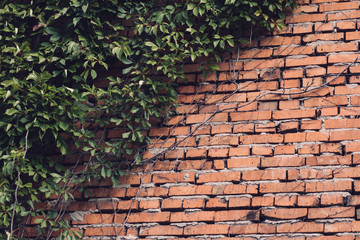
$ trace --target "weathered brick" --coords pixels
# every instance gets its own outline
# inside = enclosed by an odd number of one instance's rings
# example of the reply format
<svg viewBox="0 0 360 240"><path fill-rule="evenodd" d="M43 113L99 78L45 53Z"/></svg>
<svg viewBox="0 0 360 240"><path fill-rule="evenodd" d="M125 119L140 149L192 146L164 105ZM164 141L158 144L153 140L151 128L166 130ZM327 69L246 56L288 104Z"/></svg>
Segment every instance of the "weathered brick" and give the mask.
<svg viewBox="0 0 360 240"><path fill-rule="evenodd" d="M203 198L196 198L192 199L184 199L183 202L183 207L184 209L199 208L204 208L205 204L205 199Z"/></svg>
<svg viewBox="0 0 360 240"><path fill-rule="evenodd" d="M261 211L261 215L265 217L265 218L276 219L292 219L303 218L307 216L307 211L309 211L305 208L290 208L292 209L286 208L278 208L274 209L265 209ZM292 212L291 213L291 214L288 213Z"/></svg>
<svg viewBox="0 0 360 240"><path fill-rule="evenodd" d="M229 225L219 224L209 224L207 225L202 225L188 226L184 228L184 233L183 233L185 236L190 235L211 235L228 234L229 229Z"/></svg>
<svg viewBox="0 0 360 240"><path fill-rule="evenodd" d="M246 207L250 206L251 198L247 197L233 197L229 198L229 208L238 207Z"/></svg>
<svg viewBox="0 0 360 240"><path fill-rule="evenodd" d="M230 211L219 211L215 212L215 222L224 221L236 221L247 220L258 221L260 218L260 212L255 210L232 210Z"/></svg>
<svg viewBox="0 0 360 240"><path fill-rule="evenodd" d="M278 225L277 224L276 232L279 233L312 233L323 232L324 228L324 224L320 223L310 222L300 222L296 223L286 223Z"/></svg>
<svg viewBox="0 0 360 240"><path fill-rule="evenodd" d="M214 221L214 216L215 212L213 211L200 211L196 212L172 212L170 218L170 222L181 222L208 221Z"/></svg>
<svg viewBox="0 0 360 240"><path fill-rule="evenodd" d="M296 192L304 192L305 190L305 183L303 182L298 182L278 183L272 182L270 183L260 183L260 187L259 189L260 193L276 193L289 192L287 193Z"/></svg>
<svg viewBox="0 0 360 240"><path fill-rule="evenodd" d="M286 61L286 67L304 66L311 65L323 65L327 63L327 60L325 56L315 56L317 57L312 57L294 58L287 58Z"/></svg>
<svg viewBox="0 0 360 240"><path fill-rule="evenodd" d="M262 206L260 207L269 206L273 206L274 204L274 197L272 196L256 196L251 199L251 206L253 207L257 207Z"/></svg>
<svg viewBox="0 0 360 240"><path fill-rule="evenodd" d="M218 172L214 173L208 173L199 175L199 177L197 181L197 183L216 182L227 182L232 181L239 182L240 180L240 172Z"/></svg>
<svg viewBox="0 0 360 240"><path fill-rule="evenodd" d="M261 159L261 167L274 167L297 166L301 166L305 165L305 158L301 157L292 156L290 157L269 157Z"/></svg>
<svg viewBox="0 0 360 240"><path fill-rule="evenodd" d="M306 192L322 192L341 191L351 191L352 187L352 185L351 181L347 180L343 180L339 181L335 181L309 182L306 183Z"/></svg>
<svg viewBox="0 0 360 240"><path fill-rule="evenodd" d="M142 227L140 230L139 235L142 236L161 236L166 235L164 236L182 235L183 233L183 228L173 226L157 225L159 226L149 227Z"/></svg>
<svg viewBox="0 0 360 240"><path fill-rule="evenodd" d="M235 158L229 159L227 160L228 168L238 168L255 167L259 167L260 165L260 158L252 157L254 158Z"/></svg>
<svg viewBox="0 0 360 240"><path fill-rule="evenodd" d="M252 224L238 225L231 225L230 228L229 233L232 234L252 234L271 233L275 233L276 227L273 225L261 223L250 223Z"/></svg>

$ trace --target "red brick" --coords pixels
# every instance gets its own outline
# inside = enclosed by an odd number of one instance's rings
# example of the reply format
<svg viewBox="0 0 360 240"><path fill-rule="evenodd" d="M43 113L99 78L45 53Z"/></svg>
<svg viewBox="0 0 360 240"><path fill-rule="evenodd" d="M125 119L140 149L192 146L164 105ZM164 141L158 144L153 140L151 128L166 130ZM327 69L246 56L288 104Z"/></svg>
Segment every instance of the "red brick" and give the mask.
<svg viewBox="0 0 360 240"><path fill-rule="evenodd" d="M320 223L310 222L300 222L296 223L286 223L278 225L277 224L276 232L279 233L312 233L323 232L324 228L324 224Z"/></svg>
<svg viewBox="0 0 360 240"><path fill-rule="evenodd" d="M283 88L300 88L300 80L298 79L289 79L287 80L280 80L280 87Z"/></svg>
<svg viewBox="0 0 360 240"><path fill-rule="evenodd" d="M341 2L339 3L335 3L321 4L319 10L320 12L335 11L343 10L358 9L359 7L359 3L357 2Z"/></svg>
<svg viewBox="0 0 360 240"><path fill-rule="evenodd" d="M360 130L343 130L341 131L332 131L330 135L330 141L336 141L351 140L355 140L360 139Z"/></svg>
<svg viewBox="0 0 360 240"><path fill-rule="evenodd" d="M184 228L184 233L182 233L186 236L191 235L211 235L228 234L229 229L229 225L219 224L209 224L207 225L202 225L188 226Z"/></svg>
<svg viewBox="0 0 360 240"><path fill-rule="evenodd" d="M292 156L290 157L270 157L266 158L266 157L261 160L261 167L274 167L297 166L301 166L305 165L305 158L301 157Z"/></svg>
<svg viewBox="0 0 360 240"><path fill-rule="evenodd" d="M182 199L168 199L170 198L162 200L161 208L164 209L178 209L182 207Z"/></svg>
<svg viewBox="0 0 360 240"><path fill-rule="evenodd" d="M349 54L330 54L328 57L328 63L350 63L354 61L354 60L360 56L359 54L353 54L347 53ZM346 88L346 86L342 86L342 88ZM341 93L344 94L346 93Z"/></svg>
<svg viewBox="0 0 360 240"><path fill-rule="evenodd" d="M360 11L358 10L350 10L345 12L347 13L345 15L344 12L340 11L335 13L329 13L327 14L328 18L328 21L341 20L346 19L344 20L354 19L358 19L360 16Z"/></svg>
<svg viewBox="0 0 360 240"><path fill-rule="evenodd" d="M124 235L125 233L125 228L123 227L102 227L100 228L86 228L85 231L84 236L109 236Z"/></svg>
<svg viewBox="0 0 360 240"><path fill-rule="evenodd" d="M344 33L324 33L320 34L319 33L315 34L309 34L303 37L303 41L306 42L324 41L338 41L342 39L344 39ZM326 62L326 57L324 57L325 59Z"/></svg>
<svg viewBox="0 0 360 240"><path fill-rule="evenodd" d="M294 23L311 22L320 22L325 21L325 14L302 14L300 15L293 15L289 17L287 17L286 22L289 23Z"/></svg>
<svg viewBox="0 0 360 240"><path fill-rule="evenodd" d="M238 124L234 125L233 130L234 133L253 133L254 131L254 124L250 123L248 124Z"/></svg>
<svg viewBox="0 0 360 240"><path fill-rule="evenodd" d="M160 208L160 201L158 200L141 200L140 203L140 209L155 209Z"/></svg>
<svg viewBox="0 0 360 240"><path fill-rule="evenodd" d="M156 184L163 183L170 183L189 182L194 182L195 180L195 175L196 174L187 172L188 173L177 173L174 172L170 173L154 173L152 182Z"/></svg>
<svg viewBox="0 0 360 240"><path fill-rule="evenodd" d="M338 107L329 107L320 109L321 110L320 112L321 117L328 116L337 116L338 114Z"/></svg>
<svg viewBox="0 0 360 240"><path fill-rule="evenodd" d="M205 205L205 199L203 198L199 198L195 199L184 199L183 202L183 207L184 209L199 208L203 208Z"/></svg>
<svg viewBox="0 0 360 240"><path fill-rule="evenodd" d="M360 177L360 173L359 171L360 167L348 167L350 168L345 168L335 169L334 172L334 178L358 178Z"/></svg>
<svg viewBox="0 0 360 240"><path fill-rule="evenodd" d="M332 178L332 170L330 169L300 169L299 171L299 175L300 179L321 179Z"/></svg>
<svg viewBox="0 0 360 240"><path fill-rule="evenodd" d="M320 120L305 120L301 121L301 129L304 130L320 130L322 126L322 121Z"/></svg>
<svg viewBox="0 0 360 240"><path fill-rule="evenodd" d="M286 208L279 208L275 209L270 209L262 210L260 214L266 218L277 219L293 219L302 218L307 216L307 209L305 208L290 208L292 209ZM292 212L291 213L291 214L288 213Z"/></svg>
<svg viewBox="0 0 360 240"><path fill-rule="evenodd" d="M311 219L334 218L339 218L354 217L355 215L355 208L353 207L330 207L328 208L311 208L309 209L308 218Z"/></svg>
<svg viewBox="0 0 360 240"><path fill-rule="evenodd" d="M279 196L275 196L275 205L278 206L284 206L282 207L289 206L294 206L296 205L298 196L296 195L277 195Z"/></svg>
<svg viewBox="0 0 360 240"><path fill-rule="evenodd" d="M225 124L221 125L216 125L211 127L211 134L227 133L231 133L232 129L232 126L229 124L225 125Z"/></svg>
<svg viewBox="0 0 360 240"><path fill-rule="evenodd" d="M198 183L217 182L227 182L232 181L239 182L240 180L240 172L217 172L215 173L208 173L199 175L197 182Z"/></svg>
<svg viewBox="0 0 360 240"><path fill-rule="evenodd" d="M183 103L187 104L194 103L203 102L204 100L205 95L203 94L197 94L195 95L179 95L177 101L177 103ZM189 106L185 106L188 108L189 108Z"/></svg>
<svg viewBox="0 0 360 240"><path fill-rule="evenodd" d="M356 22L354 21L340 21L339 23L338 21L336 25L338 29L342 30L346 30L355 29L356 27Z"/></svg>
<svg viewBox="0 0 360 240"><path fill-rule="evenodd" d="M207 149L188 149L186 152L186 158L205 158L207 154Z"/></svg>
<svg viewBox="0 0 360 240"><path fill-rule="evenodd" d="M326 206L339 205L343 205L344 201L344 196L340 194L324 194L322 195L321 196L321 205Z"/></svg>
<svg viewBox="0 0 360 240"><path fill-rule="evenodd" d="M317 52L321 53L336 52L340 52L357 51L358 49L358 47L356 42L349 42L347 43L339 43L333 44L335 43L329 44L322 44L317 46Z"/></svg>
<svg viewBox="0 0 360 240"><path fill-rule="evenodd" d="M359 232L360 230L360 221L352 221L348 222L340 222L330 223L326 223L325 226L324 232L327 233L335 233L340 232L338 233L349 232Z"/></svg>
<svg viewBox="0 0 360 240"><path fill-rule="evenodd" d="M243 144L249 144L266 143L282 143L283 141L283 135L279 134L264 134L262 135L248 135L240 136L240 143Z"/></svg>
<svg viewBox="0 0 360 240"><path fill-rule="evenodd" d="M324 143L320 145L320 152L323 153L336 153L340 154L342 153L342 149L343 145L339 143Z"/></svg>
<svg viewBox="0 0 360 240"><path fill-rule="evenodd" d="M229 211L219 211L215 212L215 222L224 221L243 221L247 220L258 221L260 220L260 216L259 211L253 210L233 210Z"/></svg>
<svg viewBox="0 0 360 240"><path fill-rule="evenodd" d="M293 12L295 14L304 13L317 12L318 8L318 6L316 5L303 5L304 4L298 3L301 4L301 5L297 7L299 8L294 9Z"/></svg>
<svg viewBox="0 0 360 240"><path fill-rule="evenodd" d="M328 141L329 139L330 132L326 131L328 132L306 132L306 141L309 142L324 141Z"/></svg>
<svg viewBox="0 0 360 240"><path fill-rule="evenodd" d="M183 228L173 226L157 225L159 226L149 227L145 227L140 229L139 235L142 236L161 236L166 235L164 236L172 235L170 236L177 235L182 235L183 233Z"/></svg>
<svg viewBox="0 0 360 240"><path fill-rule="evenodd" d="M304 101L304 107L309 108L307 107L324 106L333 106L346 105L349 103L347 97L345 96L331 96L331 97L313 98L309 99Z"/></svg>
<svg viewBox="0 0 360 240"><path fill-rule="evenodd" d="M127 221L129 223L136 223L155 222L168 222L170 218L170 212L163 212L151 213L142 212L138 213L131 213L128 218Z"/></svg>
<svg viewBox="0 0 360 240"><path fill-rule="evenodd" d="M279 129L279 132L296 131L299 129L299 123L297 122L284 122L280 123L280 125L278 131Z"/></svg>
<svg viewBox="0 0 360 240"><path fill-rule="evenodd" d="M223 169L225 168L225 164L224 160L214 160L214 169L221 170L219 169Z"/></svg>
<svg viewBox="0 0 360 240"><path fill-rule="evenodd" d="M328 74L332 74L347 73L348 72L347 67L348 66L327 66L327 72Z"/></svg>
<svg viewBox="0 0 360 240"><path fill-rule="evenodd" d="M347 142L345 146L345 150L348 154L348 152L356 152L360 151L360 142L349 142L348 143Z"/></svg>
<svg viewBox="0 0 360 240"><path fill-rule="evenodd" d="M313 65L322 65L327 63L326 57L324 56L316 56L314 57L293 58L287 58L286 61L286 67L302 66Z"/></svg>
<svg viewBox="0 0 360 240"><path fill-rule="evenodd" d="M352 185L351 181L347 180L342 180L344 181L332 181L312 182L307 182L306 185L306 192L323 192L342 191L351 191L352 187Z"/></svg>
<svg viewBox="0 0 360 240"><path fill-rule="evenodd" d="M227 160L227 164L228 168L238 168L255 167L259 167L260 165L260 158L254 157L250 157L252 158L232 158Z"/></svg>
<svg viewBox="0 0 360 240"><path fill-rule="evenodd" d="M230 148L229 152L229 156L246 156L250 155L250 147L237 147L235 148Z"/></svg>
<svg viewBox="0 0 360 240"><path fill-rule="evenodd" d="M251 205L252 207L256 207L273 206L274 204L274 197L270 196L256 196L251 199Z"/></svg>
<svg viewBox="0 0 360 240"><path fill-rule="evenodd" d="M199 186L178 186L170 187L169 194L169 196L180 196L185 195L183 196L194 195L206 195L211 194L212 190L212 186L206 185L203 185Z"/></svg>
<svg viewBox="0 0 360 240"><path fill-rule="evenodd" d="M200 138L198 145L199 146L206 146L223 145L238 145L238 144L239 139L238 136L230 135L225 136L219 135L215 135L217 136L209 137L204 137Z"/></svg>
<svg viewBox="0 0 360 240"><path fill-rule="evenodd" d="M282 59L270 59L268 60L255 60L249 61L244 64L244 70L263 69L273 68L277 68L284 67L284 60ZM300 36L299 39L300 41Z"/></svg>
<svg viewBox="0 0 360 240"><path fill-rule="evenodd" d="M232 234L236 235L237 234L252 234L271 233L275 233L275 231L276 227L273 225L261 223L250 223L252 224L240 225L232 225L231 224L229 233Z"/></svg>
<svg viewBox="0 0 360 240"><path fill-rule="evenodd" d="M229 153L229 148L217 148L215 149L209 149L208 156L212 158L216 158L223 157L221 158L228 157Z"/></svg>
<svg viewBox="0 0 360 240"><path fill-rule="evenodd" d="M253 185L248 184L244 185L231 185L221 186L219 187L219 191L213 191L213 194L252 194L257 194L258 192L258 185ZM222 192L220 191L221 189L222 191Z"/></svg>
<svg viewBox="0 0 360 240"><path fill-rule="evenodd" d="M311 156L306 158L306 165L315 166L320 166L325 165L323 166L332 165L350 165L351 163L351 155L342 156L336 155L324 155L320 156Z"/></svg>
<svg viewBox="0 0 360 240"><path fill-rule="evenodd" d="M251 198L247 197L231 197L233 198L229 198L229 208L238 207L246 207L250 206Z"/></svg>
<svg viewBox="0 0 360 240"><path fill-rule="evenodd" d="M274 127L276 127L274 122L268 122L270 123L265 123L255 124L255 132L257 133L266 132L270 133L274 133L276 132L276 128Z"/></svg>
<svg viewBox="0 0 360 240"><path fill-rule="evenodd" d="M306 24L294 25L293 28L293 34L300 34L309 33L313 32L313 28L314 24L312 23L308 23L310 24Z"/></svg>
<svg viewBox="0 0 360 240"><path fill-rule="evenodd" d="M113 223L114 218L114 214L85 214L82 221L72 221L73 224L109 224Z"/></svg>
<svg viewBox="0 0 360 240"><path fill-rule="evenodd" d="M182 160L178 166L178 170L193 170L206 169L210 169L212 168L207 168L207 165L211 162L206 162L206 160Z"/></svg>
<svg viewBox="0 0 360 240"><path fill-rule="evenodd" d="M165 159L182 159L184 158L184 154L185 154L183 150L173 150L171 151L167 151L165 154Z"/></svg>
<svg viewBox="0 0 360 240"><path fill-rule="evenodd" d="M298 196L298 206L307 207L313 207L318 205L319 203L319 198L317 196L311 195L305 195L301 196Z"/></svg>
<svg viewBox="0 0 360 240"><path fill-rule="evenodd" d="M254 146L253 148L252 146L252 155L256 155L271 156L273 152L271 147L258 146Z"/></svg>
<svg viewBox="0 0 360 240"><path fill-rule="evenodd" d="M170 218L170 222L185 222L210 221L214 221L214 216L215 212L211 211L200 211L196 212L172 212Z"/></svg>
<svg viewBox="0 0 360 240"><path fill-rule="evenodd" d="M277 179L281 180L285 180L286 178L286 170L284 169L272 169L268 170L260 170L246 171L242 172L242 180L249 181L268 180L277 180Z"/></svg>
<svg viewBox="0 0 360 240"><path fill-rule="evenodd" d="M275 193L290 192L288 193L295 192L304 192L305 188L305 183L301 182L289 182L287 183L260 183L260 193Z"/></svg>
<svg viewBox="0 0 360 240"><path fill-rule="evenodd" d="M299 100L288 100L286 101L280 101L279 104L279 109L281 110L298 109L300 105L300 104Z"/></svg>
<svg viewBox="0 0 360 240"><path fill-rule="evenodd" d="M299 133L289 133L285 134L285 138L284 141L285 143L296 142L305 142L306 133L304 132L299 132L301 133L297 132Z"/></svg>
<svg viewBox="0 0 360 240"><path fill-rule="evenodd" d="M326 68L320 67L317 67L313 68L309 68L304 71L306 71L306 75L307 77L322 76L326 74ZM308 84L304 84L304 78L303 81L303 86L313 86L315 85ZM322 80L321 77L320 80Z"/></svg>
<svg viewBox="0 0 360 240"><path fill-rule="evenodd" d="M315 109L300 109L298 110L292 110L274 111L273 114L273 119L277 120L284 119L303 118L314 118L316 115Z"/></svg>
<svg viewBox="0 0 360 240"><path fill-rule="evenodd" d="M283 78L286 79L295 78L299 78L303 77L303 69L291 69L287 70L284 70L282 74L283 74Z"/></svg>
<svg viewBox="0 0 360 240"><path fill-rule="evenodd" d="M204 122L206 120L210 122L222 122L227 121L228 117L228 113L217 113L219 114L215 114L212 118L210 118L212 114L204 114L190 115L186 118L186 122L187 124L200 123Z"/></svg>
<svg viewBox="0 0 360 240"><path fill-rule="evenodd" d="M320 152L319 149L319 145L317 144L308 144L304 145L298 149L298 153L301 154L318 154Z"/></svg>
<svg viewBox="0 0 360 240"><path fill-rule="evenodd" d="M352 96L351 95L350 100L351 105L360 105L360 96Z"/></svg>
<svg viewBox="0 0 360 240"><path fill-rule="evenodd" d="M332 32L334 28L334 23L325 23L319 22L321 23L315 23L315 32Z"/></svg>
<svg viewBox="0 0 360 240"><path fill-rule="evenodd" d="M340 76L336 77L327 77L325 81L328 85L342 85L346 84L346 77L344 76Z"/></svg>
<svg viewBox="0 0 360 240"><path fill-rule="evenodd" d="M358 115L360 108L360 107L342 107L344 108L340 108L340 116L358 116Z"/></svg>
<svg viewBox="0 0 360 240"><path fill-rule="evenodd" d="M275 146L274 155L280 155L295 154L295 146L293 145L277 145L279 146Z"/></svg>
<svg viewBox="0 0 360 240"><path fill-rule="evenodd" d="M239 58L240 59L244 59L261 58L267 58L271 56L273 51L272 49L251 49L240 53Z"/></svg>
<svg viewBox="0 0 360 240"><path fill-rule="evenodd" d="M303 78L302 81L302 87L306 89L306 88L320 86L323 84L323 79L320 77L315 77L311 78Z"/></svg>
<svg viewBox="0 0 360 240"><path fill-rule="evenodd" d="M230 113L230 117L231 121L242 121L261 120L270 120L271 118L271 111L260 111L258 112L253 112L235 113ZM234 130L235 132L235 129Z"/></svg>
<svg viewBox="0 0 360 240"><path fill-rule="evenodd" d="M206 208L227 208L228 204L227 200L222 198L212 198L208 200L206 204Z"/></svg>
<svg viewBox="0 0 360 240"><path fill-rule="evenodd" d="M268 38L260 41L260 46L279 46L295 44L300 44L301 42L301 38L300 36L288 37L276 36L274 37ZM274 55L276 55L275 53Z"/></svg>

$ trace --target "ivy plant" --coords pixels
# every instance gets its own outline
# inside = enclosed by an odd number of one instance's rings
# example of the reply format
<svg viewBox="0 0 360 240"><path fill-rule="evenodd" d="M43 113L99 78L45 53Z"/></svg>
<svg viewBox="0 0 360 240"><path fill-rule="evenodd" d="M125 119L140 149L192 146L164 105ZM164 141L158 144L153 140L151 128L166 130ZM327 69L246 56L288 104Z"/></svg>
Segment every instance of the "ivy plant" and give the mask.
<svg viewBox="0 0 360 240"><path fill-rule="evenodd" d="M173 113L173 105L176 99L175 82L185 79L183 64L205 56L220 62L222 51L245 40L244 32L249 26L270 30L283 27L284 8L295 8L296 0L197 0L171 1L149 0L144 1L94 0L33 0L23 1L3 0L0 4L0 164L0 239L20 239L26 236L24 228L36 225L38 237L47 238L56 233L59 239L81 239L81 233L72 230L68 220L62 218L67 200L73 198L74 191L82 188L83 184L96 179L110 178L116 186L121 175L124 164L135 161L139 164L145 144L150 142L145 132L154 124L153 119L165 118ZM117 139L110 138L107 134L110 125L121 133ZM58 199L51 207L42 207L40 203L48 199ZM72 156L77 156L74 161L66 161ZM211 65L210 70L216 71L216 65Z"/></svg>

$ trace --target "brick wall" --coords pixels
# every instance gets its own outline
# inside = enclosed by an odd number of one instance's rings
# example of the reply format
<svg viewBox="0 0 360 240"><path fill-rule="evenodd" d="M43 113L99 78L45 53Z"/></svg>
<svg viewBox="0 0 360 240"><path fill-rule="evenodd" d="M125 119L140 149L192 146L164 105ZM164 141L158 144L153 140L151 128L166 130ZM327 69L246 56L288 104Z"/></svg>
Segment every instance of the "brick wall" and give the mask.
<svg viewBox="0 0 360 240"><path fill-rule="evenodd" d="M274 239L311 240L360 239L360 194L360 121L358 117L360 113L360 66L356 61L359 55L360 24L357 20L360 16L359 1L315 0L307 0L286 19L287 25L283 31L253 38L248 46L234 50L230 60L219 64L219 71L204 78L197 70L201 63L186 65L186 73L189 81L179 87L178 109L179 115L172 118L169 123L150 131L153 143L144 157L150 159L148 163L134 168L128 175L123 177L119 187L110 189L110 182L103 182L92 188L90 198L79 194L68 208L73 226L83 231L86 239L230 239L237 240ZM113 138L117 129L108 131Z"/></svg>

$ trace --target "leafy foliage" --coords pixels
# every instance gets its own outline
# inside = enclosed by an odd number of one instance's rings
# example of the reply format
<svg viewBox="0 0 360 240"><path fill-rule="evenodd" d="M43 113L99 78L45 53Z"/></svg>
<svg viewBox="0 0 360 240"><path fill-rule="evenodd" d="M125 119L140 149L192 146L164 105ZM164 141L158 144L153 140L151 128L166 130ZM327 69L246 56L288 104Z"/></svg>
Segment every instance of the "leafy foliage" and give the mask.
<svg viewBox="0 0 360 240"><path fill-rule="evenodd" d="M31 219L38 226L39 236L50 237L53 231L61 230L59 238L79 239L82 234L72 232L68 221L61 218L64 213L58 207L73 196L73 191L81 184L96 179L111 178L115 185L122 173L122 164L128 160L140 162L143 145L149 142L145 132L152 126L152 118L168 117L172 112L172 105L176 98L174 87L175 81L185 79L183 65L185 61L193 61L205 55L220 61L219 52L243 40L243 31L250 25L271 30L275 27L282 28L283 11L284 7L295 7L295 0L227 0L219 1L215 0L177 1L164 1L72 0L68 1L52 0L13 1L4 0L0 4L0 115L0 163L2 170L0 174L0 226L4 231L2 238L21 238L24 220L27 225ZM65 164L63 156L76 153L79 157L75 165L84 164L82 172ZM51 209L43 209L37 206L40 196L58 200ZM121 138L113 140L106 137L108 124L114 125L122 134ZM112 75L113 69L122 69L122 75Z"/></svg>

